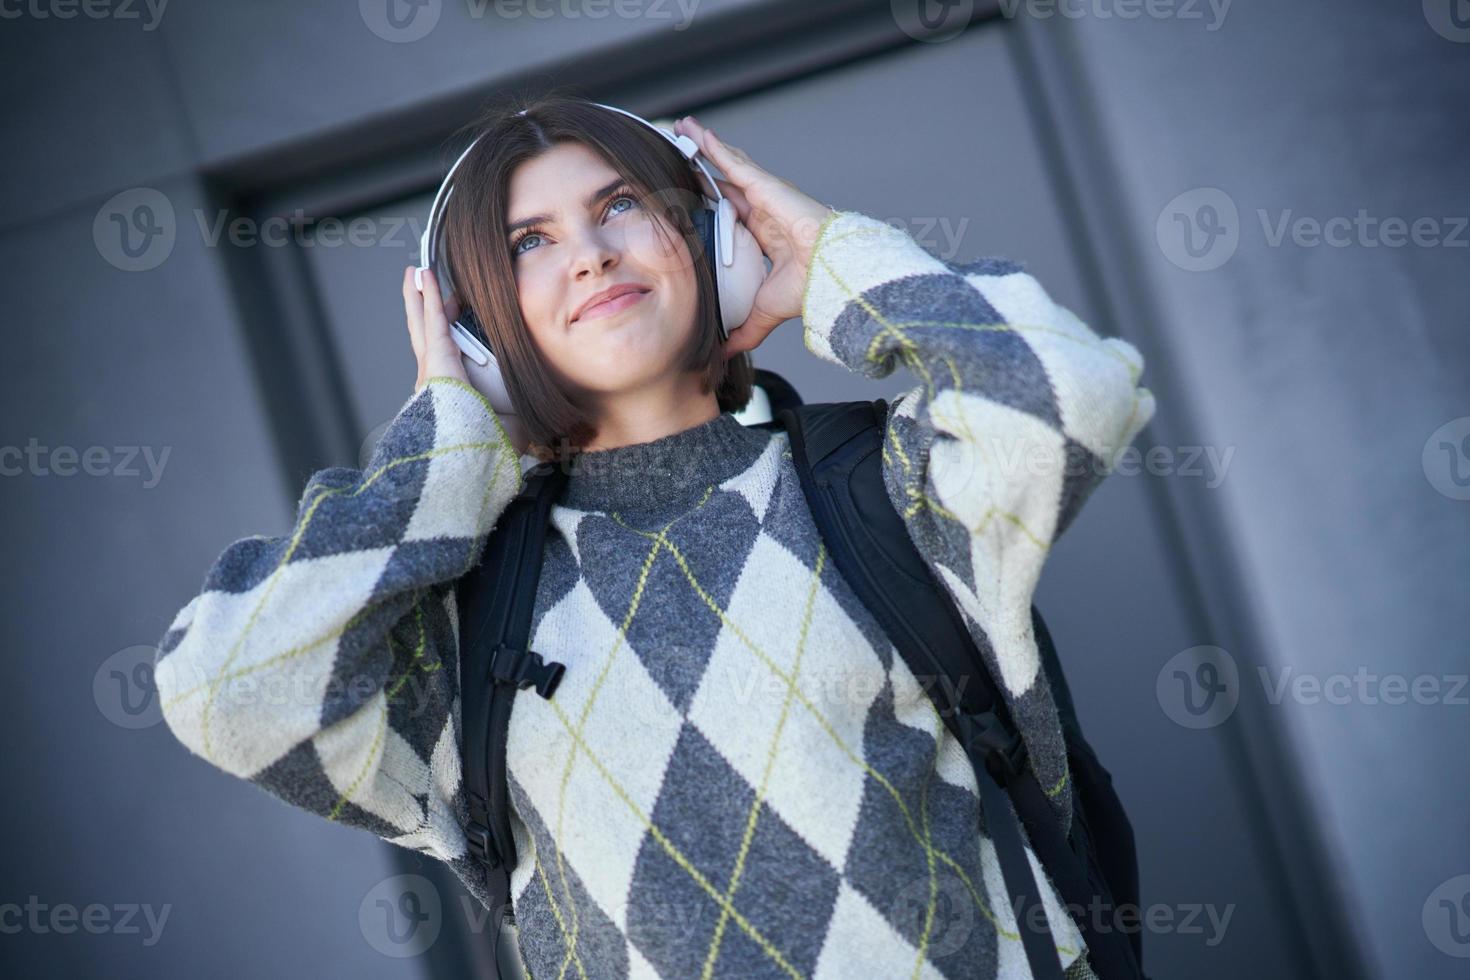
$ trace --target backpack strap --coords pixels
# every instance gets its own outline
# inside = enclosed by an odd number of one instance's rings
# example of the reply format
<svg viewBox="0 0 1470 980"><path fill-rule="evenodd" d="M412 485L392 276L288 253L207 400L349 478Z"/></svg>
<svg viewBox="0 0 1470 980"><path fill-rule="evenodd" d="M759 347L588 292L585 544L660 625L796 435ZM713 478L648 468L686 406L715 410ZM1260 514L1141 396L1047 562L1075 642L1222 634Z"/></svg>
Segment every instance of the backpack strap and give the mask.
<svg viewBox="0 0 1470 980"><path fill-rule="evenodd" d="M1088 928L1089 895L1096 891L1028 763L1026 748L957 608L922 558L887 495L880 463L888 407L885 399L792 406L776 412L777 421L789 434L794 461L815 522L838 570L886 632L971 760L992 839L1019 923L1028 921L1040 896L1025 854L1019 815L1038 858L1051 875L1088 942L1091 966L1105 979L1141 976L1125 939L1114 929L1100 935ZM1062 972L1050 930L1020 929L1032 975L1060 980Z"/></svg>
<svg viewBox="0 0 1470 980"><path fill-rule="evenodd" d="M510 824L505 751L511 710L516 690L532 687L544 698L552 697L565 667L529 649L529 637L549 512L567 478L561 468L543 463L527 472L522 489L500 516L485 546L480 562L456 583L460 634L461 753L463 780L470 815L464 828L472 854L485 869L486 885L494 901L491 912L514 924L508 876L518 861Z"/></svg>

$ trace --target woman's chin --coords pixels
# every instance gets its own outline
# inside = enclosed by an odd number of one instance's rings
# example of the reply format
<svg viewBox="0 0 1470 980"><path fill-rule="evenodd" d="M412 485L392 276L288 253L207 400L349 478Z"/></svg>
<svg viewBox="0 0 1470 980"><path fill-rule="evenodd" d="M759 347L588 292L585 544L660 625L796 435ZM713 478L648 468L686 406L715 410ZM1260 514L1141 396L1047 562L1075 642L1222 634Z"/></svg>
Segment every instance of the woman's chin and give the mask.
<svg viewBox="0 0 1470 980"><path fill-rule="evenodd" d="M592 321L586 325L588 331L584 334L585 350L595 350L603 363L614 358L660 359L666 356L673 340L658 329L656 324L643 317L615 316Z"/></svg>
<svg viewBox="0 0 1470 980"><path fill-rule="evenodd" d="M675 369L674 359L675 351L666 343L650 343L646 337L640 339L631 337L625 340L592 344L580 351L578 356L597 371L596 377L588 379L587 387L608 394L634 392L653 384Z"/></svg>

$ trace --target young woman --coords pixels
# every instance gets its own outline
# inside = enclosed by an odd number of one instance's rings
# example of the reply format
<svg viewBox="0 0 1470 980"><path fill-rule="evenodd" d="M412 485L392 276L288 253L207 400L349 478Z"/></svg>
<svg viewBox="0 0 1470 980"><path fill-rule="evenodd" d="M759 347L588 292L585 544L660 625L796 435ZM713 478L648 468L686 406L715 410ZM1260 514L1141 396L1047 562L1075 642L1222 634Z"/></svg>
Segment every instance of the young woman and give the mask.
<svg viewBox="0 0 1470 980"><path fill-rule="evenodd" d="M829 210L690 118L676 124L727 177L720 185L773 265L748 320L719 344L710 270L689 251L688 224L658 202L696 189L688 164L647 127L580 100L552 97L480 122L487 136L463 163L444 228L452 275L488 333L535 455L570 458L568 488L552 513L533 622L532 648L567 667L553 698L518 697L506 750L518 865L511 881L521 955L534 977L1029 977L1030 973L967 759L903 660L830 562L799 486L785 433L744 427L734 416L751 394L750 353L779 325L800 315L807 350L871 379L905 364L918 382L892 404L884 441L884 483L918 547L965 614L1061 819L1070 819L1072 796L1055 703L1038 659L1028 608L1047 550L1155 410L1132 345L1097 336L1014 264L996 259L960 266L935 258L905 233L857 212ZM467 851L459 746L455 581L475 566L494 522L520 487L521 457L489 402L468 383L434 276L407 268L402 288L418 379L364 470L327 468L309 479L291 532L231 544L161 642L155 674L167 724L192 752L290 803L446 862L483 903L481 868ZM1092 976L1077 928L1053 891L1042 896L1059 957L1071 976Z"/></svg>

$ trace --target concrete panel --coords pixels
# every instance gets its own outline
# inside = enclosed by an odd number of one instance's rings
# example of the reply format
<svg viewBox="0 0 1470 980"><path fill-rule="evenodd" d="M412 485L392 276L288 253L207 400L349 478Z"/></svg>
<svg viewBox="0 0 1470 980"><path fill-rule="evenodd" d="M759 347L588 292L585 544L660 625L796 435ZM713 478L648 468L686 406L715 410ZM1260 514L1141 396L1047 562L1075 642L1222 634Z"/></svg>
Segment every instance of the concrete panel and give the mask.
<svg viewBox="0 0 1470 980"><path fill-rule="evenodd" d="M1463 600L1470 569L1463 546L1470 519L1455 479L1467 466L1464 389L1470 355L1464 312L1470 302L1463 104L1470 85L1469 35L1447 31L1448 4L1234 5L1213 32L1205 19L1058 17L1032 24L1080 67L1071 84L1082 116L1093 116L1113 167L1083 193L1116 194L1120 226L1108 228L1109 240L1138 260L1146 292L1155 297L1159 338L1198 424L1191 437L1239 451L1213 506L1225 517L1261 631L1261 648L1235 651L1245 679L1241 694L1286 727L1341 877L1337 884L1356 901L1356 920L1383 976L1459 976L1468 946L1449 937L1451 907L1433 899L1439 885L1470 870L1464 795L1470 763L1461 751L1468 708L1449 700L1465 670L1470 608ZM1277 686L1288 669L1312 682L1353 683L1343 704L1309 692L1273 704L1256 666ZM1373 685L1365 697L1355 679L1359 672L1437 688L1427 704ZM1272 773L1262 773L1259 792L1269 806ZM1423 218L1419 244L1404 232ZM1402 219L1397 236L1382 223ZM1433 435L1458 418L1460 429Z"/></svg>
<svg viewBox="0 0 1470 980"><path fill-rule="evenodd" d="M178 5L162 23L177 64L186 116L197 133L202 159L212 161L348 126L354 122L468 90L483 89L500 80L639 38L663 36L676 45L693 18L706 19L749 4L752 0L669 0L659 3L565 3L558 0L429 0L419 3L384 0L328 4L260 0L247 4Z"/></svg>
<svg viewBox="0 0 1470 980"><path fill-rule="evenodd" d="M158 20L141 3L128 5L138 18L85 16L82 5L71 5L73 16L63 20L50 11L67 9L63 4L9 5L0 26L0 58L7 84L6 105L0 121L0 228L10 227L86 199L98 206L115 191L168 174L182 173L192 162L191 138L177 100Z"/></svg>
<svg viewBox="0 0 1470 980"><path fill-rule="evenodd" d="M195 182L181 178L155 186L174 211L177 236L152 269L127 271L110 263L109 221L94 245L94 208L74 208L42 225L0 235L9 307L0 393L1 446L21 448L24 458L7 452L0 490L9 568L0 627L8 642L7 708L0 715L0 776L14 805L6 808L2 901L24 903L34 894L43 925L55 909L101 904L110 926L127 927L121 909L135 905L131 929L25 928L4 938L1 972L77 976L212 975L221 972L258 976L410 976L418 967L374 952L357 924L358 903L373 884L393 873L384 844L291 809L187 753L162 723L146 677L152 649L176 611L197 592L214 557L236 537L288 531L293 512L280 493L277 460L218 255L190 231L193 209L203 207ZM55 257L67 256L66 275L57 275ZM142 910L146 904L158 918L156 931Z"/></svg>

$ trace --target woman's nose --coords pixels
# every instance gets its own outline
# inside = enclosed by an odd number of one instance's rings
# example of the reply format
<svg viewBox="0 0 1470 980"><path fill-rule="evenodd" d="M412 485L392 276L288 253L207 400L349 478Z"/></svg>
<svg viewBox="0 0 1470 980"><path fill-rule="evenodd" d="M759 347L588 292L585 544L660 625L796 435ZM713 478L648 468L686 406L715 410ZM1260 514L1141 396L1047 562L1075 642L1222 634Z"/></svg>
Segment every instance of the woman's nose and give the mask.
<svg viewBox="0 0 1470 980"><path fill-rule="evenodd" d="M574 261L574 274L579 275L589 271L599 271L618 259L622 244L618 242L604 229L596 229L576 238Z"/></svg>

